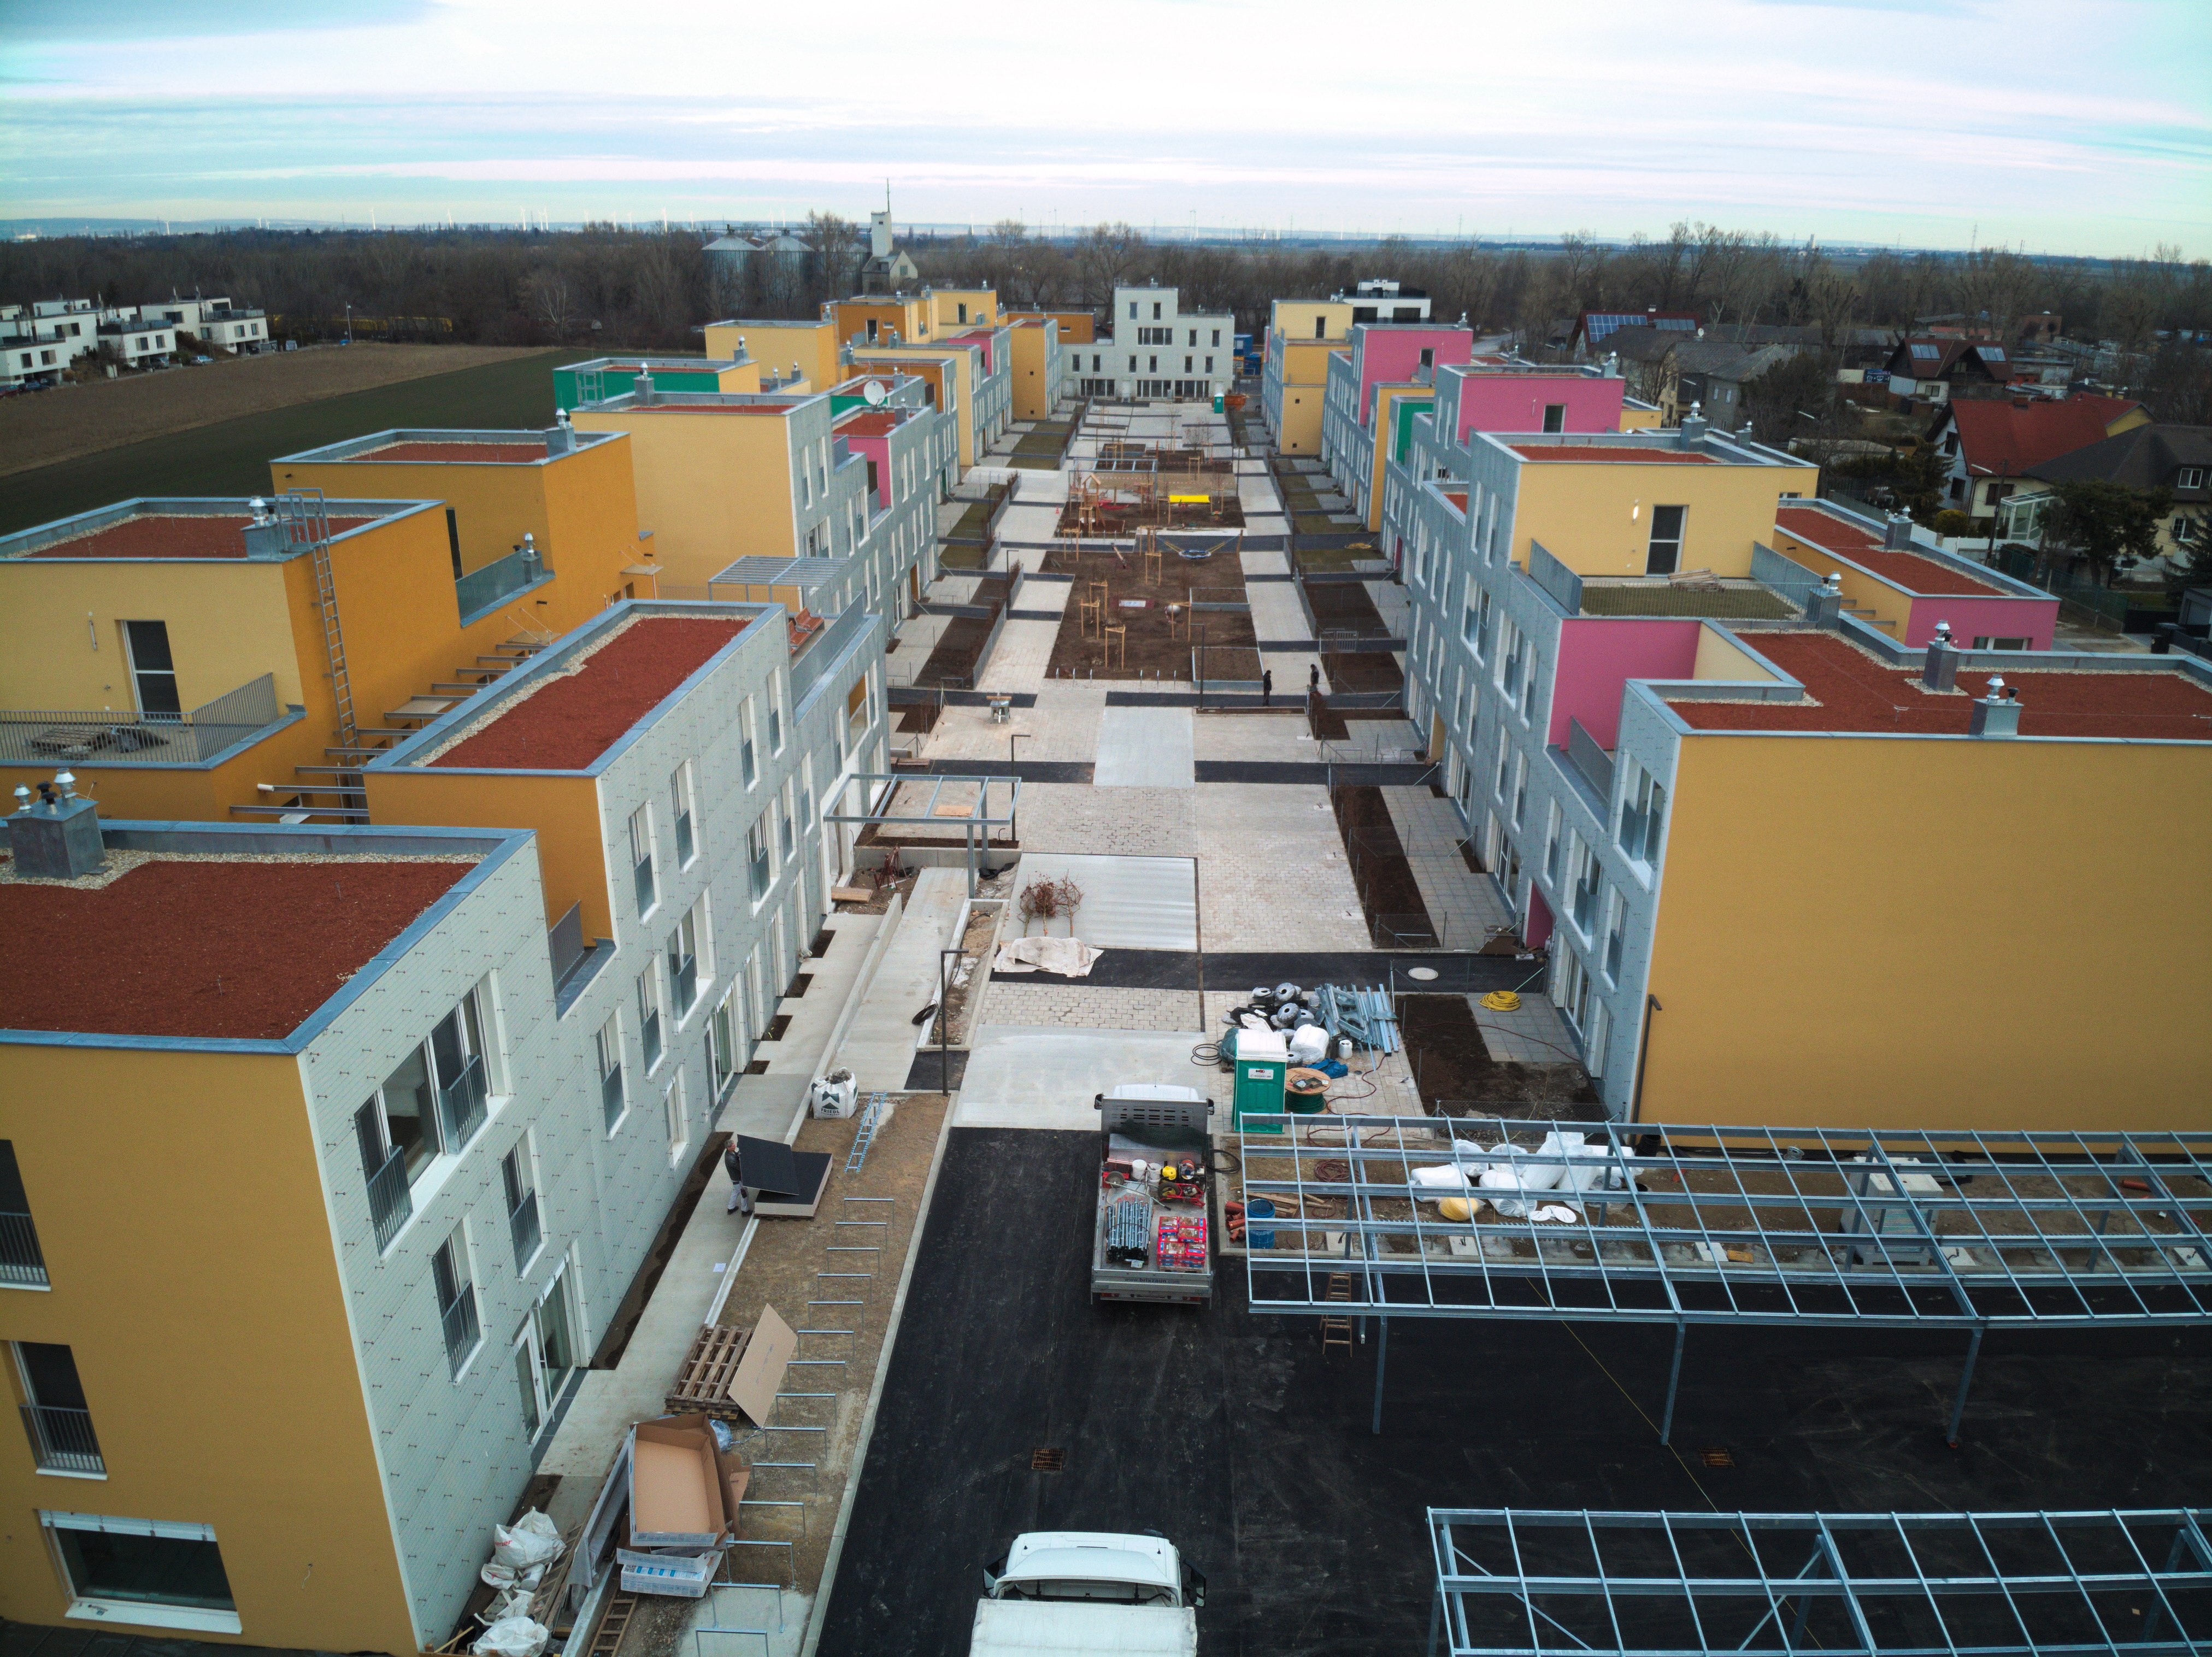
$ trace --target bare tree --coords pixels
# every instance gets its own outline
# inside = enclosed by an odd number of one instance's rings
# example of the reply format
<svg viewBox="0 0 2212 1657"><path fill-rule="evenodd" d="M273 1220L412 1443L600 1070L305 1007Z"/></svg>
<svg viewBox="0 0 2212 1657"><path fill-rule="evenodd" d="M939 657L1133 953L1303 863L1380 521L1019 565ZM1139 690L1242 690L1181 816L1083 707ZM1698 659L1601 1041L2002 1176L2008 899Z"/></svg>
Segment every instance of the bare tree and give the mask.
<svg viewBox="0 0 2212 1657"><path fill-rule="evenodd" d="M834 213L809 212L804 239L811 251L823 298L840 299L848 296L855 288L866 241L857 224Z"/></svg>
<svg viewBox="0 0 2212 1657"><path fill-rule="evenodd" d="M2035 268L2030 261L2002 248L1979 250L1966 256L1954 271L1954 289L1970 324L1984 323L1996 339L2008 343L2014 338L2021 318L2030 309L2030 299L2038 284Z"/></svg>
<svg viewBox="0 0 2212 1657"><path fill-rule="evenodd" d="M1148 245L1142 235L1125 222L1097 224L1081 241L1076 249L1075 264L1081 276L1086 301L1094 306L1111 302L1112 289L1131 274Z"/></svg>

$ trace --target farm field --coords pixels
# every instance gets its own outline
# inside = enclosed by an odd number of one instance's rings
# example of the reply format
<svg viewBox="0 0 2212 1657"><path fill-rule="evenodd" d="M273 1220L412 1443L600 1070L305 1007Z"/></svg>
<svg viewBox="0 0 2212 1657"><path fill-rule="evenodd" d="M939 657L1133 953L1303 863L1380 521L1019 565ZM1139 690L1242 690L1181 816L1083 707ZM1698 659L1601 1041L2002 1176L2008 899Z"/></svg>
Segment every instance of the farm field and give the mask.
<svg viewBox="0 0 2212 1657"><path fill-rule="evenodd" d="M265 408L0 476L0 534L136 496L266 495L271 490L269 460L280 455L393 427L515 429L550 424L554 413L551 370L560 363L586 360L587 350L514 351L502 348L351 346L362 353L426 351L445 363L466 352L474 364ZM187 387L197 384L218 366L270 367L269 362L212 366L175 372L160 378ZM75 393L58 391L16 400L29 408L58 407ZM342 357L347 351L297 354Z"/></svg>

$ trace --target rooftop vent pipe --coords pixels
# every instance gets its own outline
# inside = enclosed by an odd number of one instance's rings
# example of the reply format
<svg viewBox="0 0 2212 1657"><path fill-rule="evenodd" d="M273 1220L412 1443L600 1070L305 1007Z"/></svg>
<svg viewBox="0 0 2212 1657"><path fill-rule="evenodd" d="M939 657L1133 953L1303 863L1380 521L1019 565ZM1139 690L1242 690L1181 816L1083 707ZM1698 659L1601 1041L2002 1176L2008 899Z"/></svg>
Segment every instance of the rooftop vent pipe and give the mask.
<svg viewBox="0 0 2212 1657"><path fill-rule="evenodd" d="M1912 521L1908 514L1893 513L1886 515L1883 544L1884 550L1898 550L1910 546L1911 540Z"/></svg>
<svg viewBox="0 0 2212 1657"><path fill-rule="evenodd" d="M1970 734L1978 738L2013 738L2019 734L2021 710L2016 688L2006 686L2001 678L1993 676L1989 681L1988 696L1972 704Z"/></svg>
<svg viewBox="0 0 2212 1657"><path fill-rule="evenodd" d="M1832 572L1822 583L1807 597L1804 618L1810 625L1825 628L1833 628L1838 624L1841 612L1840 573Z"/></svg>
<svg viewBox="0 0 2212 1657"><path fill-rule="evenodd" d="M1936 624L1935 636L1928 647L1923 677L1923 685L1931 690L1948 691L1955 688L1955 679L1960 653L1955 645L1949 623L1940 620Z"/></svg>
<svg viewBox="0 0 2212 1657"><path fill-rule="evenodd" d="M1702 448L1708 430L1708 423L1702 415L1700 402L1693 402L1689 411L1680 425L1676 447L1685 450L1695 450Z"/></svg>
<svg viewBox="0 0 2212 1657"><path fill-rule="evenodd" d="M9 847L18 875L45 879L74 880L99 872L104 865L104 846L94 801L76 795L73 774L62 771L49 783L38 783L39 798L33 801L30 787L20 786L14 791L19 809L8 818Z"/></svg>

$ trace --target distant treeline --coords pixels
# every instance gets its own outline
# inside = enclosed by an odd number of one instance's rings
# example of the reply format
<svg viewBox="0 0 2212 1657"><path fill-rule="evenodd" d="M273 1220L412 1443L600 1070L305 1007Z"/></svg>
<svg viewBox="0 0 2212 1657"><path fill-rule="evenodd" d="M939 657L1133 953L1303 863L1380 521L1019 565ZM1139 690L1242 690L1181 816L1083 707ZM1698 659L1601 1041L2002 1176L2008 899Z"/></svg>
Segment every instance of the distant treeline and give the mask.
<svg viewBox="0 0 2212 1657"><path fill-rule="evenodd" d="M1950 314L1987 320L2009 336L2030 314L2058 312L2069 336L2152 355L2162 337L2212 331L2212 267L2165 248L2147 259L2044 264L1998 249L1958 256L1880 253L1852 263L1832 259L1819 247L1689 222L1622 247L1571 236L1554 252L1384 241L1327 250L1153 241L1124 223L1049 241L1008 221L977 236L925 238L904 244L927 282L994 284L1012 308L1100 308L1115 282L1153 280L1182 287L1187 305L1236 313L1241 328L1258 332L1274 297L1324 297L1366 277L1392 277L1429 293L1437 318L1516 332L1525 347L1540 347L1555 320L1589 309L1695 311L1709 325L1749 321L1812 325L1839 344L1855 326L1906 327L1914 319ZM722 315L806 316L854 288L866 245L862 228L835 215L813 215L798 232L806 255L709 259L703 232L595 226L579 230L236 231L173 237L48 239L0 245L0 299L91 296L128 305L200 289L331 329L350 304L356 315L450 319L453 340L494 344L604 344L628 348L696 349L698 324Z"/></svg>

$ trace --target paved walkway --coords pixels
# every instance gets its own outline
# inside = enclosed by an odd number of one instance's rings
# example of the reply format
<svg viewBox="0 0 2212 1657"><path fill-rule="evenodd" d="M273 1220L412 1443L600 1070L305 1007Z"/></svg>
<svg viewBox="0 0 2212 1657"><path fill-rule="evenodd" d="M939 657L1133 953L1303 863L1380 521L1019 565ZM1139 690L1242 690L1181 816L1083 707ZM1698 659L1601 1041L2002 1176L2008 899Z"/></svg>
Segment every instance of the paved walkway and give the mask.
<svg viewBox="0 0 2212 1657"><path fill-rule="evenodd" d="M938 999L939 950L951 943L953 923L966 897L966 871L962 868L923 868L854 1020L835 1056L837 1065L852 1070L861 1092L904 1089L918 1038L914 1015Z"/></svg>
<svg viewBox="0 0 2212 1657"><path fill-rule="evenodd" d="M1193 1026L1183 1031L1090 1029L986 1024L976 1033L953 1119L955 1127L1001 1127L1098 1131L1095 1095L1121 1083L1163 1082L1200 1088L1219 1104L1228 1097L1228 1080L1215 1069L1192 1064L1189 1050L1203 1037L1194 1023L1198 1012L1196 995L1186 995Z"/></svg>
<svg viewBox="0 0 2212 1657"><path fill-rule="evenodd" d="M1427 788L1385 787L1382 795L1431 923L1439 929L1443 947L1478 950L1497 926L1510 927L1512 915L1491 878L1469 870L1457 847L1464 834L1456 809L1449 799L1437 799Z"/></svg>
<svg viewBox="0 0 2212 1657"><path fill-rule="evenodd" d="M1511 1012L1497 1012L1486 1007L1480 996L1468 998L1487 1051L1493 1060L1537 1064L1580 1063L1574 1040L1561 1014L1546 995L1525 990L1519 992L1520 1008Z"/></svg>
<svg viewBox="0 0 2212 1657"><path fill-rule="evenodd" d="M1098 728L1095 785L1188 788L1194 786L1194 712L1192 709L1109 706L1103 709Z"/></svg>

